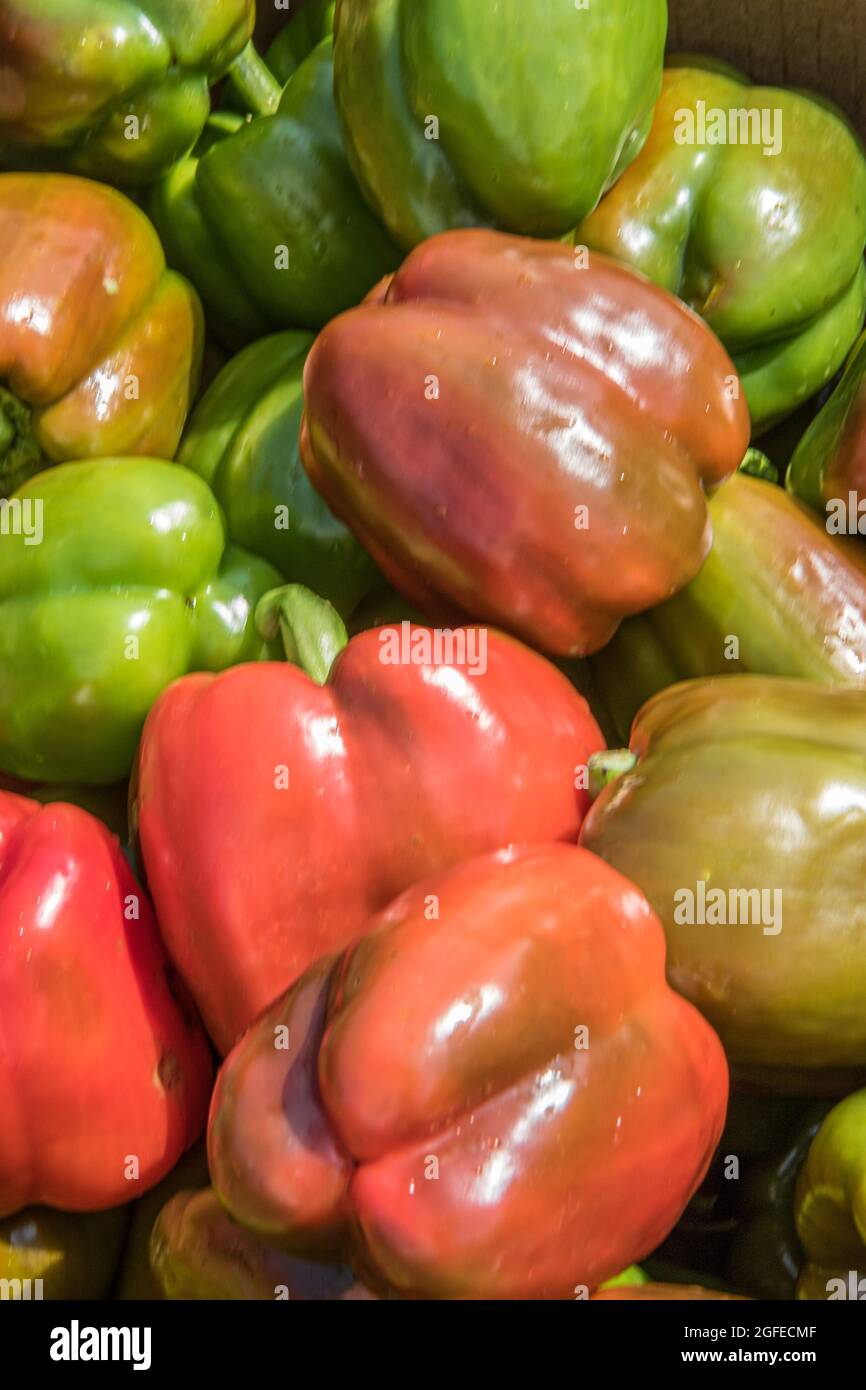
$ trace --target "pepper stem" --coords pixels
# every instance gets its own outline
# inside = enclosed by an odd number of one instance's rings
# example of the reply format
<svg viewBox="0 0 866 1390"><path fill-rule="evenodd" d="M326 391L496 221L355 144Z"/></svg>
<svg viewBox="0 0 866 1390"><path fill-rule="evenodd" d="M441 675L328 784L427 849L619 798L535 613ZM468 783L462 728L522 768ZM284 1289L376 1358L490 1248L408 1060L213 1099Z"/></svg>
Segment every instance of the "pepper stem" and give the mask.
<svg viewBox="0 0 866 1390"><path fill-rule="evenodd" d="M274 114L278 108L282 94L282 87L255 48L251 41L236 58L229 71L232 82L243 102L254 115L265 116Z"/></svg>
<svg viewBox="0 0 866 1390"><path fill-rule="evenodd" d="M608 750L592 755L589 760L589 793L594 802L605 788L621 776L633 770L639 761L638 756L626 748Z"/></svg>
<svg viewBox="0 0 866 1390"><path fill-rule="evenodd" d="M779 472L768 457L760 450L751 446L747 451L739 467L738 471L759 479L775 484L779 484Z"/></svg>
<svg viewBox="0 0 866 1390"><path fill-rule="evenodd" d="M5 387L0 386L0 498L8 497L35 475L49 465L37 441L32 428L32 413L29 407Z"/></svg>
<svg viewBox="0 0 866 1390"><path fill-rule="evenodd" d="M271 591L263 596L257 606L255 616L256 628L265 641L272 642L280 635L288 662L300 667L320 686L326 683L335 659L348 643L348 634L344 623L332 605L302 585L292 584Z"/></svg>

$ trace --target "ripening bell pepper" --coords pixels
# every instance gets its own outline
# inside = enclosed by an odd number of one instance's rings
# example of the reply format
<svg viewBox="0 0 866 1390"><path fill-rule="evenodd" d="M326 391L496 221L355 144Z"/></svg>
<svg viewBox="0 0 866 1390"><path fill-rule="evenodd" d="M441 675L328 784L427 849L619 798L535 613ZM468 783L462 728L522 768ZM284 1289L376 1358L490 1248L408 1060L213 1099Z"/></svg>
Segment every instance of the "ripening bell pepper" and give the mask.
<svg viewBox="0 0 866 1390"><path fill-rule="evenodd" d="M362 940L337 961L320 962L247 1032L218 1073L208 1128L209 1163L216 1194L239 1223L300 1249L341 1236L374 1287L433 1298L569 1298L591 1290L654 1248L668 1231L703 1176L722 1129L728 1089L727 1068L719 1040L696 1011L664 983L664 933L641 893L592 855L562 844L514 847L477 858L416 884L367 924Z"/></svg>
<svg viewBox="0 0 866 1390"><path fill-rule="evenodd" d="M208 1045L183 987L171 971L149 905L117 843L102 824L78 808L59 803L46 807L8 793L0 793L0 1008L4 1042L0 1058L0 1217L35 1203L86 1213L127 1202L159 1181L201 1131L206 1116L212 1072Z"/></svg>
<svg viewBox="0 0 866 1390"><path fill-rule="evenodd" d="M201 306L193 288L177 274L167 272L163 251L151 224L131 201L102 185L68 176L0 175L0 498L8 495L39 470L55 462L119 454L151 454L173 458L200 375L203 335Z"/></svg>
<svg viewBox="0 0 866 1390"><path fill-rule="evenodd" d="M45 1207L28 1207L0 1221L0 1281L9 1281L9 1297L54 1300L103 1300L108 1297L124 1243L129 1222L129 1208L119 1207L96 1213L69 1213Z"/></svg>
<svg viewBox="0 0 866 1390"><path fill-rule="evenodd" d="M843 363L862 326L866 299L866 160L856 135L828 101L796 91L752 86L734 70L718 71L697 56L667 70L651 133L639 157L575 233L575 241L617 257L681 297L703 315L734 356L758 434L786 416L828 382Z"/></svg>
<svg viewBox="0 0 866 1390"><path fill-rule="evenodd" d="M303 367L313 338L303 334L289 333L267 337L243 350L218 374L192 415L177 460L200 475L212 489L222 507L230 540L273 563L286 581L303 583L334 604L342 614L349 614L369 591L384 584L374 565L347 528L335 518L310 483L299 457L299 435L303 409Z"/></svg>
<svg viewBox="0 0 866 1390"><path fill-rule="evenodd" d="M61 168L122 185L148 182L194 144L210 110L209 84L222 76L248 43L254 22L255 0L5 0L0 9L0 47L4 64L0 79L0 162L3 166Z"/></svg>
<svg viewBox="0 0 866 1390"><path fill-rule="evenodd" d="M795 1203L797 1232L807 1255L797 1288L797 1298L866 1301L866 1090L860 1090L839 1103L827 1116L812 1143L798 1179Z"/></svg>
<svg viewBox="0 0 866 1390"><path fill-rule="evenodd" d="M583 5L532 0L338 0L335 29L335 93L353 166L363 188L398 242L407 249L439 231L479 224L496 224L508 230L541 236L562 235L590 210L638 152L647 135L660 88L667 23L667 0L613 0Z"/></svg>
<svg viewBox="0 0 866 1390"><path fill-rule="evenodd" d="M632 761L602 792L584 823L580 842L632 879L645 893L666 926L669 980L715 1025L733 1063L770 1085L814 1095L846 1085L866 1069L866 910L862 890L862 844L866 826L866 693L802 681L745 675L682 683L653 698L637 716L631 737ZM603 781L608 761L602 754L592 769Z"/></svg>
<svg viewBox="0 0 866 1390"><path fill-rule="evenodd" d="M151 1241L151 1263L154 1277L163 1297L174 1300L261 1301L350 1301L374 1299L375 1295L358 1283L348 1266L316 1262L294 1256L271 1245L233 1221L210 1188L200 1192L181 1192L166 1204L156 1220Z"/></svg>
<svg viewBox="0 0 866 1390"><path fill-rule="evenodd" d="M792 456L786 479L787 489L824 516L828 528L838 533L866 536L866 333L855 346L841 381L814 421L810 425Z"/></svg>
<svg viewBox="0 0 866 1390"><path fill-rule="evenodd" d="M25 780L110 785L128 775L145 715L164 686L190 670L213 670L267 656L269 648L253 628L252 611L259 598L281 580L273 566L227 543L222 515L209 487L188 469L153 459L104 459L61 465L31 479L8 503L14 531L0 539L0 771Z"/></svg>
<svg viewBox="0 0 866 1390"><path fill-rule="evenodd" d="M318 328L339 312L355 304L399 261L399 252L365 201L347 163L333 100L331 41L326 39L298 68L282 92L272 76L273 91L252 122L229 112L218 113L208 125L198 148L154 185L146 204L164 243L169 262L197 285L214 331L231 344L239 344L282 328Z"/></svg>
<svg viewBox="0 0 866 1390"><path fill-rule="evenodd" d="M742 673L787 676L866 689L866 553L858 542L830 535L817 517L777 487L739 474L712 498L709 508L714 538L713 549L699 573L681 593L656 609L623 623L609 645L591 659L594 684L619 738L627 741L634 716L649 697L683 679Z"/></svg>
<svg viewBox="0 0 866 1390"><path fill-rule="evenodd" d="M348 642L336 614L310 594L292 587L262 602L282 624L288 652L316 675L278 662L238 668L222 677L195 675L173 685L153 709L142 735L133 815L165 942L200 1006L213 1041L225 1053L246 1026L318 957L348 945L371 914L415 880L469 855L521 840L575 839L589 803L585 764L605 743L584 701L552 665L516 641L492 631L435 632L408 624L363 633Z"/></svg>
<svg viewBox="0 0 866 1390"><path fill-rule="evenodd" d="M319 336L306 363L303 459L314 485L353 531L391 582L434 618L446 603L480 620L489 620L555 655L583 655L606 645L624 617L669 598L697 573L712 544L705 493L737 470L748 444L749 424L732 363L714 335L676 299L602 256L576 257L567 246L470 229L437 236L412 252L396 276L364 305L334 320Z"/></svg>

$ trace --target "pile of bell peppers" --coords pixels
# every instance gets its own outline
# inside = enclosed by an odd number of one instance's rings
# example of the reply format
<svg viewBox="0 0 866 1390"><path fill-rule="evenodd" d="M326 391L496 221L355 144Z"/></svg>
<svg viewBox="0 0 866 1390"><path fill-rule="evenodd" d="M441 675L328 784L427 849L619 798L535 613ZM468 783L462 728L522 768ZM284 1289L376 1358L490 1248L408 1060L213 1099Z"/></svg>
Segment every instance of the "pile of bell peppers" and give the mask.
<svg viewBox="0 0 866 1390"><path fill-rule="evenodd" d="M850 119L821 95L762 87L711 55L666 54L667 0L555 6L539 0L311 0L261 41L253 0L8 0L0 9L0 1277L6 1290L39 1278L46 1298L228 1300L866 1298L866 922L861 877L866 806L866 156Z"/></svg>

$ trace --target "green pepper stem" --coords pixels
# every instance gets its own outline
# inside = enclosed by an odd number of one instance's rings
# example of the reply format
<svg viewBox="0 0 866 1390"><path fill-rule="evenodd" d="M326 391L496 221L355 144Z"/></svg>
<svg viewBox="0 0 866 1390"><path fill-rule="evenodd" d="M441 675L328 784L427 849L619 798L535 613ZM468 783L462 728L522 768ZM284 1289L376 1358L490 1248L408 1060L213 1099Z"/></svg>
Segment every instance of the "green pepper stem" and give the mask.
<svg viewBox="0 0 866 1390"><path fill-rule="evenodd" d="M759 479L775 484L779 484L779 472L768 457L760 450L751 446L747 451L739 467L738 471Z"/></svg>
<svg viewBox="0 0 866 1390"><path fill-rule="evenodd" d="M348 634L344 623L332 605L302 585L292 584L271 591L263 596L256 608L255 619L257 630L265 641L271 642L281 637L287 661L302 668L319 686L326 683L335 659L348 643Z"/></svg>
<svg viewBox="0 0 866 1390"><path fill-rule="evenodd" d="M594 802L606 787L623 775L633 770L639 761L638 756L626 748L608 750L592 755L589 760L589 793Z"/></svg>
<svg viewBox="0 0 866 1390"><path fill-rule="evenodd" d="M265 116L274 114L278 108L283 89L250 41L230 67L231 80L244 103L254 115Z"/></svg>
<svg viewBox="0 0 866 1390"><path fill-rule="evenodd" d="M49 465L37 441L32 426L32 413L29 407L5 387L0 386L0 498L8 497L31 478Z"/></svg>

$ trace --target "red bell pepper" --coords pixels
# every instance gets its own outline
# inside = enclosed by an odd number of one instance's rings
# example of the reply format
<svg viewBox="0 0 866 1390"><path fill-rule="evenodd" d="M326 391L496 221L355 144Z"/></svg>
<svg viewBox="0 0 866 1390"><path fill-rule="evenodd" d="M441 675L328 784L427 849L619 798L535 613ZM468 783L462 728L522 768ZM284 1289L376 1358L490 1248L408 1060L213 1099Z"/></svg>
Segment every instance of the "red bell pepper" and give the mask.
<svg viewBox="0 0 866 1390"><path fill-rule="evenodd" d="M127 1202L158 1182L203 1130L213 1072L207 1042L184 991L168 963L147 901L115 840L101 823L78 807L60 803L45 807L13 794L0 791L0 1217L35 1202L74 1211L91 1211Z"/></svg>
<svg viewBox="0 0 866 1390"><path fill-rule="evenodd" d="M663 930L641 891L585 850L560 844L515 847L483 856L414 885L368 925L365 934L338 962L320 962L249 1030L222 1066L212 1102L208 1142L209 1167L217 1194L237 1221L301 1251L345 1239L356 1266L374 1286L412 1296L447 1298L568 1298L592 1289L656 1247L676 1221L706 1171L724 1123L729 1075L720 1042L699 1013L665 984Z"/></svg>
<svg viewBox="0 0 866 1390"><path fill-rule="evenodd" d="M605 742L584 700L554 666L512 639L492 631L456 634L457 641L487 643L483 664L468 648L437 664L433 630L405 625L356 635L338 657L327 686L289 664L242 665L226 675L196 674L171 685L151 711L141 741L134 817L163 936L218 1048L226 1052L246 1026L317 958L343 948L357 936L367 918L413 881L461 859L518 840L574 840L589 805L585 763ZM329 606L290 586L280 609L289 646L315 646L306 618ZM334 651L345 638L344 628L317 675L323 682Z"/></svg>
<svg viewBox="0 0 866 1390"><path fill-rule="evenodd" d="M555 655L584 655L604 647L624 617L647 609L672 596L694 577L710 549L712 535L704 493L737 470L749 442L750 416L732 362L712 331L678 300L604 256L567 247L477 229L442 234L424 242L366 304L336 318L319 336L306 364L303 458L312 482L369 551L389 580L428 615L438 618L443 602L509 630Z"/></svg>

